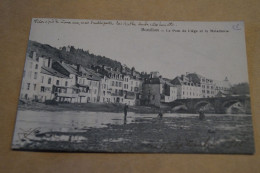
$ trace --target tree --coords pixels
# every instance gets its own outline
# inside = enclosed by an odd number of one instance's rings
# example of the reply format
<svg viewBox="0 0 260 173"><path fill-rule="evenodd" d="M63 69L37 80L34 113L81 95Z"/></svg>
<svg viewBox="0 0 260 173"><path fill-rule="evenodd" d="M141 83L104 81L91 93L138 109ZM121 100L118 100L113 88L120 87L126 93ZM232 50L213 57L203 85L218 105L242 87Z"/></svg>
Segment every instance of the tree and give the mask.
<svg viewBox="0 0 260 173"><path fill-rule="evenodd" d="M249 94L249 84L245 82L246 83L240 83L232 86L231 89L231 94L238 95L244 95Z"/></svg>

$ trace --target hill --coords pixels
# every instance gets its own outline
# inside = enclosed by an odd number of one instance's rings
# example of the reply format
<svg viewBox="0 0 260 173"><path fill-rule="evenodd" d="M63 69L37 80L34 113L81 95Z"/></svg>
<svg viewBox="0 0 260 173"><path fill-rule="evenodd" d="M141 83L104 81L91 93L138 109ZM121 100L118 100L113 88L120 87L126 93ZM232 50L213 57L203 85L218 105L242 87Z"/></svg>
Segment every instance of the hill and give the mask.
<svg viewBox="0 0 260 173"><path fill-rule="evenodd" d="M89 67L92 65L96 66L97 65L104 65L109 66L113 68L119 68L121 67L121 63L117 61L111 59L104 56L102 56L91 54L89 52L82 49L77 49L72 46L71 46L69 51L65 49L67 48L65 47L60 48L62 49L58 49L47 44L44 44L29 40L28 44L27 53L30 54L30 52L34 51L36 52L38 56L42 56L49 57L53 59L58 61L62 60L68 63L75 64L81 64L82 66Z"/></svg>

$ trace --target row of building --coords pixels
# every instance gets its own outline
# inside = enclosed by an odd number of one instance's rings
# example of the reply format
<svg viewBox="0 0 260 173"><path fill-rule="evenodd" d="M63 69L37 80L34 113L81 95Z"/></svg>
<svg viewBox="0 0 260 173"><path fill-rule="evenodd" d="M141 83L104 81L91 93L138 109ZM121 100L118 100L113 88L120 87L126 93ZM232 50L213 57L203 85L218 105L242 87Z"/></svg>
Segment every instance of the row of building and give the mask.
<svg viewBox="0 0 260 173"><path fill-rule="evenodd" d="M77 103L100 102L125 103L131 105L140 104L139 97L142 87L142 83L134 69L132 71L121 72L110 67L98 66L91 68L87 68L80 65L69 64L62 61L54 61L53 59L42 56L38 56L35 51L26 55L26 60L24 69L23 78L20 96L21 99L29 100L33 100L41 102L45 102L47 100L55 100L59 102Z"/></svg>
<svg viewBox="0 0 260 173"><path fill-rule="evenodd" d="M152 104L153 105L160 106L161 103L171 102L177 99L203 98L218 97L225 97L230 95L231 90L231 84L226 77L223 81L212 80L201 75L194 73L187 73L184 75L178 76L171 80L162 78L158 72L152 72L150 78L145 78L143 84L142 102L146 105Z"/></svg>
<svg viewBox="0 0 260 173"><path fill-rule="evenodd" d="M37 55L37 52L30 52L26 57L21 90L19 99L32 100L40 102L44 102L47 100L56 100L57 102L78 103L98 102L111 103L119 103L131 105L152 105L159 106L163 102L171 102L177 99L197 98L206 97L218 97L228 95L231 86L227 78L223 81L217 81L209 79L195 73L189 73L177 77L172 80L162 78L158 72L152 72L149 74L137 72L134 68L129 69L125 66L118 68L113 68L102 65L98 66L84 67L80 65L70 64L63 61L57 61L47 57Z"/></svg>

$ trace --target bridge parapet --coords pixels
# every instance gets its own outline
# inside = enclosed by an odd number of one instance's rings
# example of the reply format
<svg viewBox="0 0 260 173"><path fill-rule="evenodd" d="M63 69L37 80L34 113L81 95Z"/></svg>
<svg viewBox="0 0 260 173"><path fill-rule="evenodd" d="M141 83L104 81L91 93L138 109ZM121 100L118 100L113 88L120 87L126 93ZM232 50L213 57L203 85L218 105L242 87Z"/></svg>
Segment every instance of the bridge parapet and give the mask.
<svg viewBox="0 0 260 173"><path fill-rule="evenodd" d="M200 108L207 106L210 110L210 112L219 114L223 114L227 113L227 109L231 106L237 103L240 103L245 110L245 113L251 114L250 97L248 96L231 96L229 97L220 97L204 98L200 98L182 99L178 99L172 102L168 103L168 106L175 108L174 107L182 105L187 107L187 112L192 113L197 113Z"/></svg>

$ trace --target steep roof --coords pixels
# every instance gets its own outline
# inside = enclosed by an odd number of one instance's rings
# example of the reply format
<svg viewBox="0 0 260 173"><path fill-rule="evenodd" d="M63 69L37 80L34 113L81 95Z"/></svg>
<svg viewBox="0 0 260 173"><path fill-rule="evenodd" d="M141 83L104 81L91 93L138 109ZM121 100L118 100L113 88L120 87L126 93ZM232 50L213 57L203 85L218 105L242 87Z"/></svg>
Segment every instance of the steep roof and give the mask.
<svg viewBox="0 0 260 173"><path fill-rule="evenodd" d="M198 74L194 73L190 73L185 76L188 78L189 78L189 80L193 82L195 84L200 84L201 82L201 78L205 78L204 77Z"/></svg>
<svg viewBox="0 0 260 173"><path fill-rule="evenodd" d="M72 74L77 75L78 75L77 70L78 69L76 69L71 65L64 63L60 63L66 70Z"/></svg>
<svg viewBox="0 0 260 173"><path fill-rule="evenodd" d="M171 84L176 85L182 85L183 83L183 82L180 78L179 76L175 77L171 82Z"/></svg>
<svg viewBox="0 0 260 173"><path fill-rule="evenodd" d="M58 77L63 78L68 78L68 76L66 76L60 73L52 68L46 67L41 67L41 73L49 75Z"/></svg>
<svg viewBox="0 0 260 173"><path fill-rule="evenodd" d="M73 69L70 65L65 63L61 63L57 61L54 61L52 65L52 68L56 70L57 71L58 71L64 75L69 76L71 74L78 75L77 71L75 70L77 69Z"/></svg>
<svg viewBox="0 0 260 173"><path fill-rule="evenodd" d="M84 74L85 72L86 76L89 80L93 80L97 81L101 80L102 77L97 73L93 70L88 68L81 68L84 69Z"/></svg>

